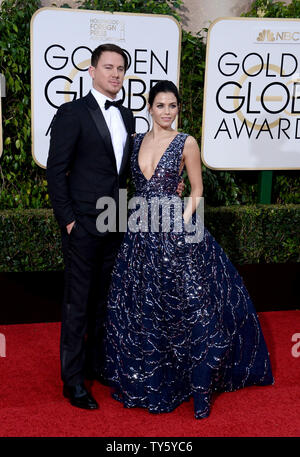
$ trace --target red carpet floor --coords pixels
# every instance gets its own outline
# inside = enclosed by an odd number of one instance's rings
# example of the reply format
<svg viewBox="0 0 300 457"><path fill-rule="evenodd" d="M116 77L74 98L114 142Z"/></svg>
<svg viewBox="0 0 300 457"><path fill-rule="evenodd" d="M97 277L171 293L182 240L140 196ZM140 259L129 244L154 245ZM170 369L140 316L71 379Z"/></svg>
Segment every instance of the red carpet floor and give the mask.
<svg viewBox="0 0 300 457"><path fill-rule="evenodd" d="M275 378L274 386L245 388L236 392L219 394L215 398L210 417L199 421L194 419L192 401L183 404L172 413L155 415L141 409L126 409L110 397L110 389L95 382L91 387L93 394L100 403L100 411L85 411L72 407L61 395L62 386L59 371L59 323L43 324L0 326L0 333L6 337L6 357L0 357L0 437L7 437L300 437L300 356L300 348L294 347L294 356L291 349L296 343L292 341L292 336L300 331L300 311L260 312L259 317L268 346Z"/></svg>

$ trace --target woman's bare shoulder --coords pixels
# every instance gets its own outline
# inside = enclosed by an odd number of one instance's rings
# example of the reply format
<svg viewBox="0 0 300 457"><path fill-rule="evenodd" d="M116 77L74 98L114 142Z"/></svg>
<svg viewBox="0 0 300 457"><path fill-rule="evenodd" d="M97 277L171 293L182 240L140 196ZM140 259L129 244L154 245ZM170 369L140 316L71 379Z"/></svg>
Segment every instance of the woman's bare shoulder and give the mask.
<svg viewBox="0 0 300 457"><path fill-rule="evenodd" d="M185 153L187 153L190 151L198 151L199 149L198 143L196 139L193 136L189 135L188 135L185 141L184 150Z"/></svg>

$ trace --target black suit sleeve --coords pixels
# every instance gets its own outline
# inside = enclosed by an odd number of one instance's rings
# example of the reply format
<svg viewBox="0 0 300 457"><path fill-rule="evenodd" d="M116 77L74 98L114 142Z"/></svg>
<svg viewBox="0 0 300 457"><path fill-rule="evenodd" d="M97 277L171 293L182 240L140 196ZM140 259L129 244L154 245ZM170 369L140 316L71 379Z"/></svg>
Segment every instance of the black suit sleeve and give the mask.
<svg viewBox="0 0 300 457"><path fill-rule="evenodd" d="M73 211L69 194L67 172L71 169L71 164L75 154L77 141L80 133L80 121L73 108L72 103L68 103L61 106L58 110L52 126L51 133L50 146L46 173L48 184L48 189L54 212L60 226L64 227L76 219Z"/></svg>

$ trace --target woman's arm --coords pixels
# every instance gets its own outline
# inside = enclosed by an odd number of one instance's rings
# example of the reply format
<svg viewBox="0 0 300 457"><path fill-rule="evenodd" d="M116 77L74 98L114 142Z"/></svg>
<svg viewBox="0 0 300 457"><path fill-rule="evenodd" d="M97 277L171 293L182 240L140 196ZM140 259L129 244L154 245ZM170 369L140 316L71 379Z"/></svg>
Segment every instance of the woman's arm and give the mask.
<svg viewBox="0 0 300 457"><path fill-rule="evenodd" d="M191 191L188 203L185 209L183 217L185 223L188 223L192 215L196 209L198 205L203 194L203 187L202 174L200 152L197 142L193 136L189 136L186 140L183 152L183 158L185 166L187 171L188 177L191 187Z"/></svg>

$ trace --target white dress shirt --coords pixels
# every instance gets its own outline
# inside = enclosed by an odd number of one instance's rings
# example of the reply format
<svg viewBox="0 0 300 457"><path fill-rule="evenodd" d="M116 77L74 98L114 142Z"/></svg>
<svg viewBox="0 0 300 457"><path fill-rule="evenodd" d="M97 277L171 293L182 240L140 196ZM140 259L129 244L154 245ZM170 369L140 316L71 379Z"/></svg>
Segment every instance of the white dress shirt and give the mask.
<svg viewBox="0 0 300 457"><path fill-rule="evenodd" d="M113 147L116 160L117 168L119 174L124 148L126 141L127 137L127 133L120 111L117 107L111 106L106 111L104 106L106 100L115 101L104 95L98 91L92 87L91 91L98 103L110 132Z"/></svg>

